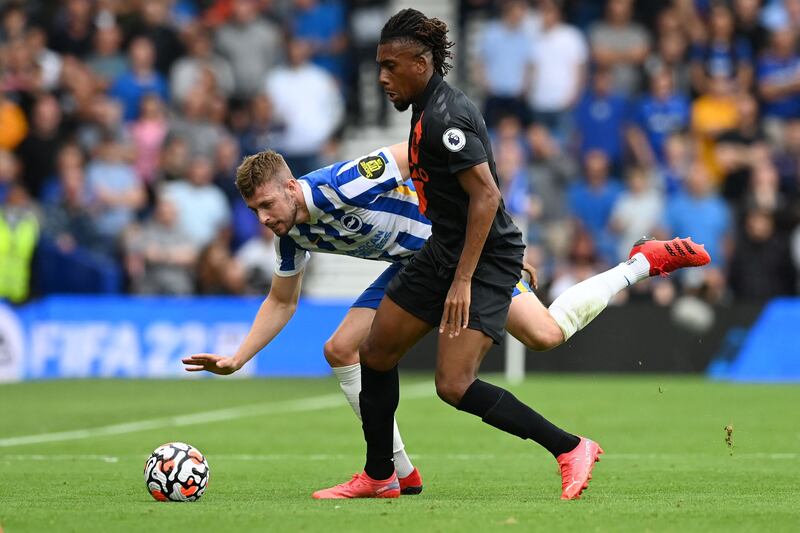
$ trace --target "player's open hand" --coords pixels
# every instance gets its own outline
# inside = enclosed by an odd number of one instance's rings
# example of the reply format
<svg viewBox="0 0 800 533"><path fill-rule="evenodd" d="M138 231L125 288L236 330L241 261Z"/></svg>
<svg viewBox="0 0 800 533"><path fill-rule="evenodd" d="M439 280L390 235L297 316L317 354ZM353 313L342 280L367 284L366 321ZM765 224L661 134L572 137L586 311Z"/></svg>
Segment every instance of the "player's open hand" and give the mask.
<svg viewBox="0 0 800 533"><path fill-rule="evenodd" d="M445 302L443 315L439 330L439 334L447 333L450 338L460 335L461 329L466 329L469 321L469 313L471 298L471 280L458 279L454 279L448 292Z"/></svg>
<svg viewBox="0 0 800 533"><path fill-rule="evenodd" d="M203 353L201 354L196 354L183 358L182 362L185 366L185 370L191 372L207 371L215 374L224 375L228 375L234 373L240 368L233 358L211 354Z"/></svg>

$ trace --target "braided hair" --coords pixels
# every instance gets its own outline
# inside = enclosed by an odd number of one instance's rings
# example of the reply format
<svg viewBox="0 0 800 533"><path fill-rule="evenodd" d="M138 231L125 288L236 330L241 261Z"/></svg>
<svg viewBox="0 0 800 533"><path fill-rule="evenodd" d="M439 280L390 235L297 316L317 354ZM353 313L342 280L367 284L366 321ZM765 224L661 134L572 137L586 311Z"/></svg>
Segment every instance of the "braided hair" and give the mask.
<svg viewBox="0 0 800 533"><path fill-rule="evenodd" d="M454 66L446 61L452 58L454 54L449 50L455 44L447 39L448 29L446 23L437 18L429 18L419 11L411 8L400 11L389 19L381 31L380 44L396 40L403 40L412 41L421 45L432 54L434 71L444 77Z"/></svg>

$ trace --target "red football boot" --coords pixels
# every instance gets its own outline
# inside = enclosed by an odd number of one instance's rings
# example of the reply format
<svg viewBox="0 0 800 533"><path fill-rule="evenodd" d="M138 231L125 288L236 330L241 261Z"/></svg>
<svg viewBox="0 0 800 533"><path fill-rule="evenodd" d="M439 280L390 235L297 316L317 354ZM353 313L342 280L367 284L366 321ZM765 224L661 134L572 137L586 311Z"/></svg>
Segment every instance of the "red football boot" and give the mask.
<svg viewBox="0 0 800 533"><path fill-rule="evenodd" d="M375 480L371 478L364 472L353 475L350 481L335 486L330 488L317 491L312 494L312 497L316 499L337 499L360 498L397 498L401 495L400 486L396 473L393 473L391 477L385 480Z"/></svg>
<svg viewBox="0 0 800 533"><path fill-rule="evenodd" d="M587 488L595 462L599 461L599 455L604 453L598 444L592 440L581 437L578 445L574 450L562 454L557 457L562 477L562 491L561 500L578 499L583 490Z"/></svg>
<svg viewBox="0 0 800 533"><path fill-rule="evenodd" d="M407 476L399 479L400 490L402 495L416 495L422 493L423 487L421 476L416 466L411 473Z"/></svg>
<svg viewBox="0 0 800 533"><path fill-rule="evenodd" d="M646 237L637 241L630 251L629 259L638 253L642 253L650 264L650 276L660 275L664 276L680 268L704 266L710 262L710 257L702 245L692 242L691 238L675 238L670 241L661 241Z"/></svg>

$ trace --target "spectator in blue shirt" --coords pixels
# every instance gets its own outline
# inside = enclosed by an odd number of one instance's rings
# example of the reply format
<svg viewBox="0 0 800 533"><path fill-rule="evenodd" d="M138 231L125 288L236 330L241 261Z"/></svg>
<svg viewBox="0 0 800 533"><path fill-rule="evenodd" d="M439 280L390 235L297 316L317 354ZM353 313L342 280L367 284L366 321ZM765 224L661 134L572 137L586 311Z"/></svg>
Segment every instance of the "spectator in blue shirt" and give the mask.
<svg viewBox="0 0 800 533"><path fill-rule="evenodd" d="M618 180L609 180L609 160L607 155L600 150L592 150L585 155L585 179L573 184L568 190L568 200L569 208L579 224L589 232L596 244L598 251L607 262L612 263L616 260L616 242L609 225L613 208L623 190Z"/></svg>
<svg viewBox="0 0 800 533"><path fill-rule="evenodd" d="M683 190L668 199L663 226L664 233L671 235L690 235L694 241L703 243L711 257L712 265L720 266L724 264L726 255L725 253L732 228L731 216L727 204L713 189L711 178L702 163L695 163L690 170Z"/></svg>
<svg viewBox="0 0 800 533"><path fill-rule="evenodd" d="M527 4L522 0L508 0L502 4L501 18L487 22L479 38L478 53L476 59L477 81L486 94L484 117L489 128L493 128L504 114L514 114L526 122L527 108L524 99L529 81L528 76L531 65L533 32L526 24Z"/></svg>
<svg viewBox="0 0 800 533"><path fill-rule="evenodd" d="M128 71L117 79L108 91L111 96L121 101L124 107L124 118L127 123L136 120L139 115L141 98L148 93L156 93L164 101L168 101L169 97L167 81L154 69L155 59L155 51L152 43L147 37L138 37L131 42L129 49L129 55L130 67Z"/></svg>
<svg viewBox="0 0 800 533"><path fill-rule="evenodd" d="M129 149L115 138L110 135L103 138L96 151L96 157L90 161L86 168L86 184L95 202L94 221L99 238L105 241L109 251L114 250L117 240L124 230L135 219L136 213L146 204L146 194L144 186L137 176L134 168L129 159Z"/></svg>
<svg viewBox="0 0 800 533"><path fill-rule="evenodd" d="M514 138L506 138L497 143L493 149L495 153L497 164L497 172L500 181L499 185L506 208L512 218L523 234L523 238L527 238L529 234L529 225L541 212L541 207L531 194L531 181L524 151Z"/></svg>
<svg viewBox="0 0 800 533"><path fill-rule="evenodd" d="M666 207L662 230L657 234L661 239L666 235L689 235L697 242L703 243L711 258L711 264L694 272L683 272L675 276L685 287L693 289L704 297L717 302L725 292L726 280L722 269L726 265L732 240L733 228L732 217L728 205L713 188L709 172L701 162L693 164L687 176L684 190L669 198Z"/></svg>
<svg viewBox="0 0 800 533"><path fill-rule="evenodd" d="M734 17L729 8L724 4L718 3L711 7L709 15L709 36L706 44L697 44L692 47L690 55L691 65L692 84L696 92L702 94L706 92L711 78L722 76L727 78L736 80L739 89L748 90L752 84L753 76L753 58L752 50L748 41L735 35Z"/></svg>
<svg viewBox="0 0 800 533"><path fill-rule="evenodd" d="M644 96L635 107L633 121L634 125L628 132L629 141L635 157L640 165L648 167L664 162L664 147L669 136L687 128L690 122L690 103L687 97L674 91L672 74L663 68L652 75L650 84L651 88L650 93Z"/></svg>
<svg viewBox="0 0 800 533"><path fill-rule="evenodd" d="M628 103L625 96L612 90L612 79L610 70L606 68L598 68L593 74L591 87L584 95L575 110L576 139L579 152L582 159L590 150L601 150L608 156L613 168L617 168L622 162L624 139L623 135L625 124L628 118Z"/></svg>
<svg viewBox="0 0 800 533"><path fill-rule="evenodd" d="M759 92L764 104L762 109L762 113L765 118L785 120L800 116L800 56L796 51L796 36L792 29L787 28L775 31L772 35L771 47L759 62L757 75Z"/></svg>
<svg viewBox="0 0 800 533"><path fill-rule="evenodd" d="M292 24L293 36L298 39L311 43L312 47L311 62L323 68L336 78L340 85L344 82L346 72L347 24L344 5L338 0L327 0L323 2L316 0L294 0L294 8Z"/></svg>

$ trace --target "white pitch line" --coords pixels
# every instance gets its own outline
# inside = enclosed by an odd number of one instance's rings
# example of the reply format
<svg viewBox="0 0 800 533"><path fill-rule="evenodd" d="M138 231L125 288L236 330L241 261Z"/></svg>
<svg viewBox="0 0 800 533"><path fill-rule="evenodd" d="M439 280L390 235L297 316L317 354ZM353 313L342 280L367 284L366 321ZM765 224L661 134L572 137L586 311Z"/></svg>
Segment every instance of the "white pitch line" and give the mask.
<svg viewBox="0 0 800 533"><path fill-rule="evenodd" d="M345 459L352 456L345 454L213 454L213 461L326 461ZM108 463L116 463L123 459L140 459L140 455L120 455L116 456L89 454L9 454L0 456L0 461L98 461ZM716 454L688 454L668 453L656 454L619 453L602 455L602 461L610 460L635 461L646 459L666 461L671 460L691 458L719 458L727 461L728 456ZM410 454L411 458L416 461L423 459L428 461L437 460L455 460L460 461L493 460L501 457L505 459L511 457L528 458L529 454L504 454L500 456L493 454L426 454ZM772 460L795 460L800 457L798 453L755 453L736 453L733 458L753 460L761 459Z"/></svg>
<svg viewBox="0 0 800 533"><path fill-rule="evenodd" d="M121 457L115 456L111 456L91 454L55 454L51 455L39 454L10 454L8 455L0 455L0 461L4 461L8 462L13 461L45 461L49 462L66 461L72 462L79 461L99 461L109 463L118 463Z"/></svg>
<svg viewBox="0 0 800 533"><path fill-rule="evenodd" d="M242 406L177 416L130 422L105 426L59 432L10 437L0 439L0 448L34 444L58 442L116 435L170 427L179 427L268 415L321 410L347 405L343 394L329 394L307 398ZM412 385L401 388L401 399L411 399L432 396L435 389L432 383L425 382Z"/></svg>

